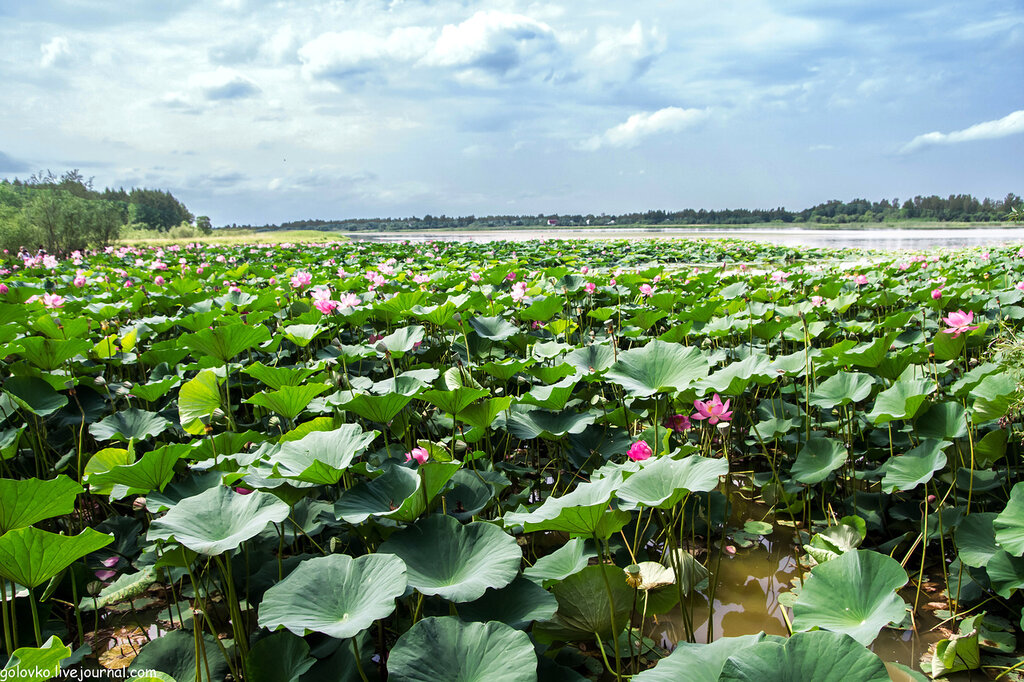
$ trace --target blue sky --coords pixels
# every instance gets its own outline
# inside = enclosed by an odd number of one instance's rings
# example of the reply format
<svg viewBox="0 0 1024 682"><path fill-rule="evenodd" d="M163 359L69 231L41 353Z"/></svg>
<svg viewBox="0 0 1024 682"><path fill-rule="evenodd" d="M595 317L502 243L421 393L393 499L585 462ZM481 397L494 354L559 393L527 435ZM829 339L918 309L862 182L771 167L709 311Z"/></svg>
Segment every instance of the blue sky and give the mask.
<svg viewBox="0 0 1024 682"><path fill-rule="evenodd" d="M1024 188L1024 2L1003 0L882 2L874 0L759 0L588 2L357 0L322 2L86 0L0 1L0 177L25 177L35 170L78 168L100 186L142 186L170 189L192 209L219 224L341 217L621 212L651 209L806 206L833 198L887 198L964 192L997 198Z"/></svg>

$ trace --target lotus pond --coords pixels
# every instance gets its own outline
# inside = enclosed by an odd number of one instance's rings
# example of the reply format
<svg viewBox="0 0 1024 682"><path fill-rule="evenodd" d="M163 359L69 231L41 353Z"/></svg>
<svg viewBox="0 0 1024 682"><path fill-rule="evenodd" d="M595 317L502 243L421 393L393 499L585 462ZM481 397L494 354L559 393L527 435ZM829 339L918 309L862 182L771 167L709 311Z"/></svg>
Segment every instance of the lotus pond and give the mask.
<svg viewBox="0 0 1024 682"><path fill-rule="evenodd" d="M7 260L0 276L0 610L5 678L44 680L62 668L128 668L144 680L753 680L917 680L964 673L1019 680L1024 576L1024 475L1020 455L1024 251L1013 247L900 255L696 241L174 246ZM752 585L768 600L764 618L736 613L730 594ZM890 643L920 636L928 648L908 657L895 655Z"/></svg>

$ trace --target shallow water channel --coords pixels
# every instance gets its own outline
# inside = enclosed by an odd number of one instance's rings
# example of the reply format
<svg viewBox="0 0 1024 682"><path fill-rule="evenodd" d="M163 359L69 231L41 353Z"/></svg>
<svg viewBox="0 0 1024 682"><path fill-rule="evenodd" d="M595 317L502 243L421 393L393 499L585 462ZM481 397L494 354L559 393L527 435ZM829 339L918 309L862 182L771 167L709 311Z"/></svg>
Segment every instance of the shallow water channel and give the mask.
<svg viewBox="0 0 1024 682"><path fill-rule="evenodd" d="M787 636L786 618L779 597L801 573L796 558L797 551L792 528L775 524L771 516L764 518L764 508L759 505L737 505L739 525L749 518L773 523L776 530L749 549L737 548L734 554L722 551L717 572L713 614L705 594L695 594L691 599L696 642L703 643L713 639L760 633ZM929 614L918 615L918 631L884 629L870 648L885 661L898 662L918 670L921 659L931 645L946 636L936 630L929 630L939 622ZM681 613L677 610L657 617L657 626L645 633L661 646L670 649L678 642L687 639ZM719 557L717 553L711 556L707 564L714 578ZM908 585L902 596L911 604L914 599L914 589ZM966 676L953 675L946 678L952 682L970 679Z"/></svg>

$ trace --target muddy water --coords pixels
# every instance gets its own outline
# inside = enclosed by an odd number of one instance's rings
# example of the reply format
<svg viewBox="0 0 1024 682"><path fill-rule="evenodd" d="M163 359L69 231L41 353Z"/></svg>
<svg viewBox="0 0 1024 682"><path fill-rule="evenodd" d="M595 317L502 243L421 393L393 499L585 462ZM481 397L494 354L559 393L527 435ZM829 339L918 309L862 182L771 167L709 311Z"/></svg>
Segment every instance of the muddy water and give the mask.
<svg viewBox="0 0 1024 682"><path fill-rule="evenodd" d="M779 603L779 592L787 591L794 579L799 579L801 571L796 562L791 529L778 526L772 535L764 538L760 544L748 549L737 549L736 554L721 553L713 614L706 595L697 594L692 598L693 620L696 642L707 642L710 634L712 640L761 632L784 636L788 634L783 606ZM927 631L937 622L932 617L919 620L919 632L884 629L871 647L883 660L901 663L918 670L921 657L927 652L929 645L944 638L938 631ZM677 610L658 617L658 624L648 635L662 646L669 649L686 637L681 613ZM714 577L718 556L713 554L708 564ZM912 602L914 596L912 592L902 596ZM791 619L791 611L785 614Z"/></svg>

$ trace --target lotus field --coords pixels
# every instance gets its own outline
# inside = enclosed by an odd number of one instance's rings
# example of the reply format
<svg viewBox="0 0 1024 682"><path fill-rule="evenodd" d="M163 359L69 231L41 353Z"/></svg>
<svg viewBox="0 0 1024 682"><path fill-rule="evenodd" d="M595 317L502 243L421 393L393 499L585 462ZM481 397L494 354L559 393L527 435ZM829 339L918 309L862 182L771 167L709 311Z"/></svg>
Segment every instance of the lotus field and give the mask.
<svg viewBox="0 0 1024 682"><path fill-rule="evenodd" d="M409 680L918 680L974 669L1016 680L1024 572L1024 494L1019 413L1024 252L1008 248L894 255L792 249L733 241L550 241L541 243L176 246L6 260L0 281L0 578L4 679L48 679L60 666L147 671L136 680ZM799 569L780 597L790 635L697 636L696 614L713 608L722 554L748 551L780 531L790 538ZM945 634L920 661L885 662L870 647L883 628L921 632L936 626ZM668 620L681 624L672 642L654 633Z"/></svg>

